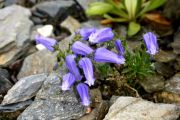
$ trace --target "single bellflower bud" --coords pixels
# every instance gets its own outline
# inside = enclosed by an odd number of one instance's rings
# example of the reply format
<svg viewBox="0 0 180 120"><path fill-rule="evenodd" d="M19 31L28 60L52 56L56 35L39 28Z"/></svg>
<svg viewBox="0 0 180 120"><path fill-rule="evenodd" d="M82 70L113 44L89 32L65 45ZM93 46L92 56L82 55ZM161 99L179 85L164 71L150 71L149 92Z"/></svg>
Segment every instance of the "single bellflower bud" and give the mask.
<svg viewBox="0 0 180 120"><path fill-rule="evenodd" d="M124 55L125 53L125 51L120 40L116 40L114 43L117 50L120 55Z"/></svg>
<svg viewBox="0 0 180 120"><path fill-rule="evenodd" d="M159 47L158 46L157 39L156 35L151 32L149 32L143 35L143 37L147 48L147 52L151 55L155 55L158 51Z"/></svg>
<svg viewBox="0 0 180 120"><path fill-rule="evenodd" d="M85 106L89 106L90 104L89 91L89 89L87 85L83 83L79 83L76 88L77 88L77 90L81 100L81 104L83 104Z"/></svg>
<svg viewBox="0 0 180 120"><path fill-rule="evenodd" d="M40 35L36 35L35 40L36 40L36 44L40 44L47 48L48 50L53 51L54 51L54 48L53 47L57 42L55 39L44 37Z"/></svg>
<svg viewBox="0 0 180 120"><path fill-rule="evenodd" d="M82 78L82 76L81 76L78 68L77 68L75 60L76 56L74 55L67 55L66 58L66 65L68 69L70 72L71 73L75 76L76 80L81 80Z"/></svg>
<svg viewBox="0 0 180 120"><path fill-rule="evenodd" d="M101 28L103 29L96 30L96 32L91 33L91 35L89 37L89 42L91 42L93 44L104 42L112 40L114 36L114 33L113 33L111 28Z"/></svg>
<svg viewBox="0 0 180 120"><path fill-rule="evenodd" d="M97 30L94 28L82 28L78 30L78 32L82 38L82 40L88 40L91 33L95 32Z"/></svg>
<svg viewBox="0 0 180 120"><path fill-rule="evenodd" d="M69 74L65 74L63 77L63 80L61 88L63 91L70 90L70 88L73 84L75 81L76 80L74 75L71 73L67 73Z"/></svg>
<svg viewBox="0 0 180 120"><path fill-rule="evenodd" d="M124 64L125 62L125 58L121 55L119 55L115 53L110 51L105 48L101 47L103 48L98 48L95 53L94 59L96 60L94 61L101 62L105 62L119 64Z"/></svg>
<svg viewBox="0 0 180 120"><path fill-rule="evenodd" d="M86 55L91 54L93 51L94 50L85 44L79 41L76 41L72 46L71 48L72 50L75 54Z"/></svg>
<svg viewBox="0 0 180 120"><path fill-rule="evenodd" d="M85 57L86 58L82 58L79 62L79 67L83 69L84 74L86 78L86 82L84 83L87 83L89 86L94 85L95 78L94 80L93 66L92 63L90 59Z"/></svg>

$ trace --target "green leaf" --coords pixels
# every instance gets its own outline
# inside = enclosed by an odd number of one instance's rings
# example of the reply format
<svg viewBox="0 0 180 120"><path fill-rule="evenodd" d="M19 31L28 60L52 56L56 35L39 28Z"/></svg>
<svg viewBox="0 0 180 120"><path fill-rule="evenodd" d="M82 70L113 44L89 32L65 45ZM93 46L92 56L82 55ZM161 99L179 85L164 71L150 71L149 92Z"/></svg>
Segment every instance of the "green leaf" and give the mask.
<svg viewBox="0 0 180 120"><path fill-rule="evenodd" d="M129 16L130 21L131 20L134 20L136 16L136 12L138 4L138 0L125 0L124 3Z"/></svg>
<svg viewBox="0 0 180 120"><path fill-rule="evenodd" d="M119 2L118 5L115 1L114 3L114 0L105 0L106 2L111 4L119 10L120 9L125 9L125 6L121 3L123 2Z"/></svg>
<svg viewBox="0 0 180 120"><path fill-rule="evenodd" d="M140 24L134 22L130 22L128 28L128 36L132 36L139 32L141 28Z"/></svg>
<svg viewBox="0 0 180 120"><path fill-rule="evenodd" d="M95 2L89 5L91 6L86 10L86 14L91 16L94 15L102 15L106 13L107 13L113 9L113 6L110 4L102 2Z"/></svg>
<svg viewBox="0 0 180 120"><path fill-rule="evenodd" d="M145 2L145 6L141 13L141 15L145 13L155 9L163 5L166 1L167 0L152 0L148 1L146 4Z"/></svg>
<svg viewBox="0 0 180 120"><path fill-rule="evenodd" d="M125 22L129 20L125 18L113 18L109 15L108 14L104 14L104 18L106 18L112 20L114 22Z"/></svg>

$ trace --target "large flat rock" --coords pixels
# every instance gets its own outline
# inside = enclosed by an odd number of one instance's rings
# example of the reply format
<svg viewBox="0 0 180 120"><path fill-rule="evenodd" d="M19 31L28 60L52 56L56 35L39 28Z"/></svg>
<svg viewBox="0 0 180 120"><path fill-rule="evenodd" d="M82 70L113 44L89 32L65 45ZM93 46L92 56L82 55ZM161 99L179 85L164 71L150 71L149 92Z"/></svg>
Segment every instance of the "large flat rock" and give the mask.
<svg viewBox="0 0 180 120"><path fill-rule="evenodd" d="M35 96L38 91L41 87L43 83L47 76L48 75L42 74L38 74L36 75L32 75L21 79L8 91L7 96L6 94L1 104L4 105L9 104L16 103L30 99Z"/></svg>
<svg viewBox="0 0 180 120"><path fill-rule="evenodd" d="M31 28L33 24L30 20L29 18L31 15L31 14L30 10L17 5L11 5L13 6L9 6L2 9L0 9L0 44L0 65L5 65L7 64L17 57L22 50L27 47L26 44L29 40Z"/></svg>
<svg viewBox="0 0 180 120"><path fill-rule="evenodd" d="M64 92L60 90L60 81L56 73L52 74L47 78L42 87L37 94L34 102L18 117L18 120L68 120L77 119L84 115L85 111L84 107L82 106L76 97L75 93L74 93L73 89Z"/></svg>
<svg viewBox="0 0 180 120"><path fill-rule="evenodd" d="M171 104L162 104L154 103L147 101L144 100L140 98L128 97L119 97L115 102L110 108L108 113L105 117L104 120L175 120L179 117L179 113L178 113L180 109L175 105Z"/></svg>
<svg viewBox="0 0 180 120"><path fill-rule="evenodd" d="M52 72L53 68L57 61L56 58L56 53L53 53L45 49L46 50L42 50L34 53L25 58L24 62L23 63L22 67L17 77L18 77L18 79L31 75L44 73L48 73Z"/></svg>

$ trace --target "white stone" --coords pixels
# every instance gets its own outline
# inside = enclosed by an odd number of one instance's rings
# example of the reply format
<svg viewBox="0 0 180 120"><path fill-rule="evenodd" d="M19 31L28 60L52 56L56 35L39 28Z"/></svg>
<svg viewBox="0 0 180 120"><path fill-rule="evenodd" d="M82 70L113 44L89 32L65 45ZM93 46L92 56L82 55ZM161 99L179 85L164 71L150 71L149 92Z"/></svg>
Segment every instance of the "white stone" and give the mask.
<svg viewBox="0 0 180 120"><path fill-rule="evenodd" d="M38 50L43 50L47 48L45 46L41 44L37 44L36 47Z"/></svg>
<svg viewBox="0 0 180 120"><path fill-rule="evenodd" d="M42 27L37 29L37 32L41 35L45 37L50 37L52 35L53 31L53 26L51 25L46 25Z"/></svg>

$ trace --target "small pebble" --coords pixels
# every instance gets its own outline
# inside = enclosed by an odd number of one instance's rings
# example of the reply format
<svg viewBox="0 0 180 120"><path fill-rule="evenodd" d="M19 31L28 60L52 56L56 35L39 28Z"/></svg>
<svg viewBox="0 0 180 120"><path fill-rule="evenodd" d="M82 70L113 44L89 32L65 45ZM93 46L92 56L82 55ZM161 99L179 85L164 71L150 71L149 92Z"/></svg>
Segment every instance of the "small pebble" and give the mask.
<svg viewBox="0 0 180 120"><path fill-rule="evenodd" d="M52 35L53 31L53 26L51 25L46 25L42 27L37 29L37 32L41 35L45 37L50 37Z"/></svg>

